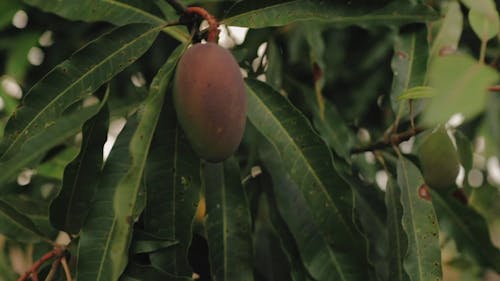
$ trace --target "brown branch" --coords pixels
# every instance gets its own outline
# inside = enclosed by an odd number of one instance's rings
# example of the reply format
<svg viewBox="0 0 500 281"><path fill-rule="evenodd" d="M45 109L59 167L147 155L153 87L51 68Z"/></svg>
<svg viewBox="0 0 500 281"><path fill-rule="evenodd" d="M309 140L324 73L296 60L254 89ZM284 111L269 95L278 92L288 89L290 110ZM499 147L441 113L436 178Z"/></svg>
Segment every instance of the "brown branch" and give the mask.
<svg viewBox="0 0 500 281"><path fill-rule="evenodd" d="M383 149L392 146L397 145L424 131L423 128L416 127L416 128L397 134L391 134L388 138L364 147L355 148L351 150L351 154L355 154Z"/></svg>
<svg viewBox="0 0 500 281"><path fill-rule="evenodd" d="M488 88L488 91L495 92L500 92L500 85L494 85L496 86L492 86Z"/></svg>
<svg viewBox="0 0 500 281"><path fill-rule="evenodd" d="M37 261L36 261L30 269L22 275L21 275L17 281L25 281L31 276L32 281L38 281L38 269L46 262L50 260L55 257L59 258L60 257L64 254L65 250L64 248L60 247L56 247L51 251L45 254Z"/></svg>
<svg viewBox="0 0 500 281"><path fill-rule="evenodd" d="M65 256L64 256L60 259L64 270L66 278L67 281L72 281L71 273Z"/></svg>

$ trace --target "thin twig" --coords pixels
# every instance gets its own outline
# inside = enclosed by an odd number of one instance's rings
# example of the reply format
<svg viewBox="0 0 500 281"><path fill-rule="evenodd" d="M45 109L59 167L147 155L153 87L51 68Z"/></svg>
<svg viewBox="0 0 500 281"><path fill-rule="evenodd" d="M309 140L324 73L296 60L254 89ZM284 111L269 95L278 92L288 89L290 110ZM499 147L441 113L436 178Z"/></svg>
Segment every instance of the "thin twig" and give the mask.
<svg viewBox="0 0 500 281"><path fill-rule="evenodd" d="M68 281L72 281L71 273L65 256L64 255L61 259L61 263L63 267L65 273L66 279Z"/></svg>
<svg viewBox="0 0 500 281"><path fill-rule="evenodd" d="M59 259L56 259L52 264L51 268L44 281L53 281L54 277L55 278L57 271L59 268L60 263Z"/></svg>
<svg viewBox="0 0 500 281"><path fill-rule="evenodd" d="M30 270L24 273L17 281L26 281L31 274L32 281L38 281L37 271L41 266L42 265L49 260L55 257L59 257L64 254L65 249L61 247L56 247L51 251L43 255L39 260L34 263Z"/></svg>
<svg viewBox="0 0 500 281"><path fill-rule="evenodd" d="M410 118L411 128L414 132L415 129L414 116L414 104L413 99L410 99L409 102Z"/></svg>
<svg viewBox="0 0 500 281"><path fill-rule="evenodd" d="M383 140L367 146L365 147L355 148L351 150L351 154L354 154L383 149L390 146L395 146L401 143L401 142L406 141L412 137L420 133L425 129L417 127L398 134L393 134Z"/></svg>
<svg viewBox="0 0 500 281"><path fill-rule="evenodd" d="M500 85L494 85L496 86L492 86L488 88L488 91L495 92L500 92Z"/></svg>
<svg viewBox="0 0 500 281"><path fill-rule="evenodd" d="M186 10L186 6L183 5L183 4L176 0L167 0L168 3L175 9L178 14L184 14Z"/></svg>

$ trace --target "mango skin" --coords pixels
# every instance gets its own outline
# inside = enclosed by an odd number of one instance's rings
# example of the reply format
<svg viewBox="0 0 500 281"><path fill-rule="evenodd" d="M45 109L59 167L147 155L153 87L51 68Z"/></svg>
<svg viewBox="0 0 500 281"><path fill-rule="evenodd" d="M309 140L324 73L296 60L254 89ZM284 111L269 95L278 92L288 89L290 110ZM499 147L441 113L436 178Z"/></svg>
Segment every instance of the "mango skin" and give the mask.
<svg viewBox="0 0 500 281"><path fill-rule="evenodd" d="M199 157L211 162L220 162L227 158L235 152L241 142L245 127L247 107L247 98L243 78L239 66L230 52L214 43L196 44L187 50L178 63L174 79L173 94L174 105L179 123L183 129L190 144Z"/></svg>
<svg viewBox="0 0 500 281"><path fill-rule="evenodd" d="M444 127L440 126L433 132L428 135L421 143L418 151L418 155L426 184L432 188L440 189L448 187L454 184L460 168L460 162L458 153L453 144Z"/></svg>

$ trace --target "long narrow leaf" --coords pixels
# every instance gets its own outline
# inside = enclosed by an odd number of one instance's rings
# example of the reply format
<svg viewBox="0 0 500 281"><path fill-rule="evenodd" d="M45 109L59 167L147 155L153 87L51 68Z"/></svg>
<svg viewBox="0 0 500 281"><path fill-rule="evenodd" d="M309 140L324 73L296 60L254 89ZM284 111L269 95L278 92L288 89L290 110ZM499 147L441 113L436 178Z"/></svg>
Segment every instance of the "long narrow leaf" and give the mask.
<svg viewBox="0 0 500 281"><path fill-rule="evenodd" d="M0 233L11 239L15 241L28 242L35 242L43 240L49 241L35 225L30 218L19 212L14 208L4 201L0 199Z"/></svg>
<svg viewBox="0 0 500 281"><path fill-rule="evenodd" d="M164 100L164 95L167 87L184 46L176 49L155 77L151 85L149 95L139 115L139 124L129 126L119 141L115 158L108 159L103 175L97 190L97 194L89 213L89 218L85 223L78 247L77 279L81 281L100 281L117 280L125 268L128 258L127 253L131 237L133 224L140 214L145 203L145 196L141 182L148 153Z"/></svg>
<svg viewBox="0 0 500 281"><path fill-rule="evenodd" d="M237 14L223 20L224 24L236 26L243 26L253 28L260 28L272 26L280 26L299 21L317 21L344 26L349 25L374 26L375 25L401 25L418 22L425 22L437 18L437 14L426 6L422 4L416 5L406 2L395 2L379 9L374 9L370 7L364 6L349 5L344 3L339 4L326 1L318 1L296 0L263 7Z"/></svg>
<svg viewBox="0 0 500 281"><path fill-rule="evenodd" d="M435 190L431 190L432 201L438 217L441 230L448 236L455 240L458 250L471 255L477 259L483 266L493 268L495 271L500 272L500 250L492 244L487 224L483 217L470 207L464 205L448 194L443 194Z"/></svg>
<svg viewBox="0 0 500 281"><path fill-rule="evenodd" d="M404 258L404 268L412 281L441 280L442 275L441 270L441 256L439 242L439 231L437 219L434 209L431 203L424 198L419 197L419 188L423 188L424 181L417 167L408 160L401 157L398 162L397 173L397 180L401 193L401 202L403 210L402 225L408 239L408 245L406 254Z"/></svg>
<svg viewBox="0 0 500 281"><path fill-rule="evenodd" d="M352 218L352 207L353 193L349 186L339 175L333 165L331 153L320 137L314 132L305 117L282 96L267 85L259 81L247 80L247 91L249 103L248 117L254 125L273 145L279 152L285 168L302 193L308 205L315 223L328 244L332 247L334 253L343 257L338 269L341 276L356 276L357 280L366 280L367 269L366 248L364 241L355 227ZM344 243L354 239L358 243Z"/></svg>
<svg viewBox="0 0 500 281"><path fill-rule="evenodd" d="M206 226L209 249L211 272L213 280L226 281L249 281L254 280L252 268L252 242L250 234L251 228L250 215L246 195L241 183L239 168L235 159L231 158L222 163L213 164L211 163L206 163L204 169L204 175L206 194L207 213Z"/></svg>
<svg viewBox="0 0 500 281"><path fill-rule="evenodd" d="M283 218L296 242L300 258L303 262L306 269L315 280L362 280L354 274L345 273L351 265L347 264L344 256L333 251L328 243L327 238L318 228L312 217L310 209L306 202L297 185L284 170L280 156L272 146L268 144L261 149L260 156L267 170L271 173L273 184L270 194L272 195L279 213ZM361 272L356 274L365 274Z"/></svg>
<svg viewBox="0 0 500 281"><path fill-rule="evenodd" d="M0 192L6 182L13 179L21 169L26 168L26 166L39 157L43 156L47 151L56 145L61 143L79 132L84 122L96 114L100 110L100 105L94 105L62 117L61 119L57 120L38 134L27 140L12 157L5 161L0 161L0 169L3 173L0 173Z"/></svg>
<svg viewBox="0 0 500 281"><path fill-rule="evenodd" d="M95 92L99 87L136 60L151 46L161 28L140 24L118 28L100 37L87 45L77 52L70 58L57 66L31 89L24 99L21 106L14 114L6 125L4 138L0 146L0 160L4 161L12 156L26 140L41 132L58 118L73 103Z"/></svg>
<svg viewBox="0 0 500 281"><path fill-rule="evenodd" d="M408 275L405 270L403 264L404 259L407 249L408 240L401 224L403 214L403 210L400 199L401 197L401 193L400 188L395 181L391 174L389 177L386 188L386 193L385 200L387 211L388 251L387 261L388 259L388 272L389 276L388 280L394 280L403 281L410 280Z"/></svg>
<svg viewBox="0 0 500 281"><path fill-rule="evenodd" d="M179 242L173 247L160 250L150 254L151 264L157 268L177 276L192 276L192 269L187 260L187 256L192 234L192 222L200 196L200 184L199 166L200 162L198 156L194 153L186 139L177 121L174 110L172 96L168 95L158 123L146 166L144 178L147 195L147 204L143 214L144 227L146 231L167 240L175 240Z"/></svg>
<svg viewBox="0 0 500 281"><path fill-rule="evenodd" d="M50 218L51 222L56 228L76 235L81 229L100 177L103 160L103 147L107 137L109 113L107 106L103 107L96 116L86 122L83 127L83 136L82 143L79 155L65 168L62 187L60 193L52 202L50 208Z"/></svg>

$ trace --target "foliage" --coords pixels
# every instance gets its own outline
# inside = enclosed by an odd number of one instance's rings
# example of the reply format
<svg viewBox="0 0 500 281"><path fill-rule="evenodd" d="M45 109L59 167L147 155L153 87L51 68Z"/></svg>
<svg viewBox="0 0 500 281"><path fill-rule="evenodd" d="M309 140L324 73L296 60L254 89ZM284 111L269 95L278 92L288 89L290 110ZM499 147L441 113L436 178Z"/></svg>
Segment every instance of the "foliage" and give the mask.
<svg viewBox="0 0 500 281"><path fill-rule="evenodd" d="M172 100L172 78L178 61L189 45L207 34L197 29L202 18L181 16L172 1L158 0L77 1L73 0L0 0L0 280L14 280L47 252L62 261L69 260L69 273L79 281L114 280L217 280L221 281L324 280L478 280L500 273L500 208L500 166L500 86L500 34L498 8L493 0L434 1L430 0L338 1L283 0L261 1L184 0L181 4L204 7L221 22L220 44L229 47L245 75L248 108L245 135L237 153L222 163L207 163L196 156L177 121ZM452 138L462 170L455 184L435 190L425 184L417 154L419 144L440 125ZM40 279L65 280L64 270L56 270L47 262L37 269ZM234 39L235 26L248 29L243 43Z"/></svg>

